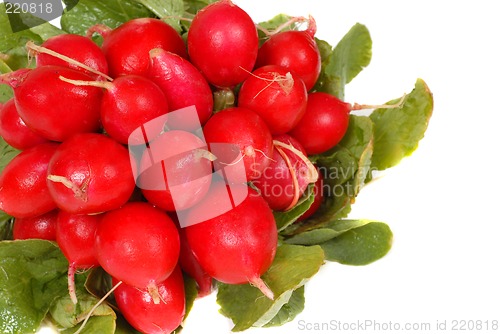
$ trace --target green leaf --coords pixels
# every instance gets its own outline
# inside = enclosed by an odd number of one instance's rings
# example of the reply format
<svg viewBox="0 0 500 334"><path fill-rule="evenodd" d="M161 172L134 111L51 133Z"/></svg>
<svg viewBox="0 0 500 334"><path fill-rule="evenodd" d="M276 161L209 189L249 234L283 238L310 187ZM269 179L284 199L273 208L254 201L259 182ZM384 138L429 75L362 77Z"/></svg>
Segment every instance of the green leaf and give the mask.
<svg viewBox="0 0 500 334"><path fill-rule="evenodd" d="M330 57L333 52L333 47L327 42L323 40L319 39L315 37L315 39L318 49L319 49L322 62L324 62Z"/></svg>
<svg viewBox="0 0 500 334"><path fill-rule="evenodd" d="M76 305L72 302L68 293L66 293L53 304L50 309L50 315L56 324L63 328L71 328L82 322L85 317L99 300L99 299L88 293L85 287L85 285L87 274L77 274L75 277L76 293L78 301ZM93 316L111 316L116 318L115 313L111 307L105 303L103 303L96 308L97 309L93 312Z"/></svg>
<svg viewBox="0 0 500 334"><path fill-rule="evenodd" d="M372 168L379 170L383 170L396 165L405 157L410 155L418 146L418 142L423 138L433 111L433 96L427 85L422 79L418 79L413 90L406 98L401 108L387 109L378 109L374 110L370 117L374 124L375 137L372 161ZM389 102L388 104L393 104L400 99Z"/></svg>
<svg viewBox="0 0 500 334"><path fill-rule="evenodd" d="M208 5L217 1L218 0L184 0L184 5L187 12L191 14L195 14L200 10Z"/></svg>
<svg viewBox="0 0 500 334"><path fill-rule="evenodd" d="M197 285L195 280L187 275L184 275L184 286L185 290L186 306L186 310L185 314L184 319L186 319L190 312L198 295Z"/></svg>
<svg viewBox="0 0 500 334"><path fill-rule="evenodd" d="M42 41L41 40L40 36L28 29L14 33L11 27L8 15L6 13L5 3L0 3L0 52L6 54L8 51L26 43L27 41L32 40L36 42ZM16 16L14 13L11 17L15 18Z"/></svg>
<svg viewBox="0 0 500 334"><path fill-rule="evenodd" d="M281 326L286 323L294 320L297 315L301 313L304 309L305 305L305 295L304 297L305 288L306 287L302 286L296 290L294 290L288 302L284 304L274 318L262 327L272 327Z"/></svg>
<svg viewBox="0 0 500 334"><path fill-rule="evenodd" d="M5 166L16 156L20 153L20 151L16 149L15 149L9 145L0 137L0 173L4 170Z"/></svg>
<svg viewBox="0 0 500 334"><path fill-rule="evenodd" d="M2 211L0 211L0 241L5 240L13 240L12 231L14 218Z"/></svg>
<svg viewBox="0 0 500 334"><path fill-rule="evenodd" d="M18 69L22 67L34 66L33 62L28 65L28 58L25 46L26 42L31 40L38 44L51 37L64 33L64 31L28 13L18 14L10 14L11 19L26 23L26 29L15 33L12 30L9 18L5 12L5 4L0 2L0 54L3 54L1 62L12 70ZM1 73L5 72L5 68L3 68Z"/></svg>
<svg viewBox="0 0 500 334"><path fill-rule="evenodd" d="M351 80L359 74L364 67L368 66L371 60L372 52L372 41L368 29L363 25L357 22L335 47L331 53L329 51L325 41L321 43L322 64L322 68L320 76L314 90L319 91L326 92L336 96L342 100L344 97L344 88Z"/></svg>
<svg viewBox="0 0 500 334"><path fill-rule="evenodd" d="M373 221L367 220L358 220L344 219L342 220L337 220L330 222L328 222L320 226L315 226L315 229L311 230L295 235L290 238L284 241L289 244L306 245L317 245L323 243L340 235L350 230L363 226L372 222Z"/></svg>
<svg viewBox="0 0 500 334"><path fill-rule="evenodd" d="M361 116L351 115L348 129L341 142L332 149L320 155L310 157L311 160L317 164L324 177L324 186L323 190L324 198L323 203L315 214L307 220L298 224L295 224L281 234L290 236L317 228L327 223L346 217L351 210L351 206L363 185L367 175L372 171L370 165L374 142L373 135L373 125L371 119L365 116Z"/></svg>
<svg viewBox="0 0 500 334"><path fill-rule="evenodd" d="M313 184L310 184L301 198L293 208L287 211L273 211L274 216L277 226L279 232L283 230L287 227L295 222L304 213L309 209L312 204L314 200L314 193Z"/></svg>
<svg viewBox="0 0 500 334"><path fill-rule="evenodd" d="M89 320L85 325L84 329L79 333L84 334L92 334L96 333L103 334L114 334L116 327L116 316L112 315L105 316L92 316ZM75 327L64 330L60 333L65 334L70 334L74 333L79 330L80 326L75 326Z"/></svg>
<svg viewBox="0 0 500 334"><path fill-rule="evenodd" d="M54 300L67 293L67 278L66 271L69 264L55 243L43 240L18 240L16 241L0 241L0 332L5 334L12 333L23 333L34 332L40 325Z"/></svg>
<svg viewBox="0 0 500 334"><path fill-rule="evenodd" d="M113 287L112 283L112 279L110 275L105 272L103 268L99 266L100 267L93 268L87 273L86 278L84 285L85 286L85 290L93 296L100 299Z"/></svg>
<svg viewBox="0 0 500 334"><path fill-rule="evenodd" d="M9 66L5 61L8 57L7 55L0 55L0 74L8 73L12 72L12 70ZM1 87L7 87L9 86L3 85L0 86ZM5 59L5 60L3 59L4 57Z"/></svg>
<svg viewBox="0 0 500 334"><path fill-rule="evenodd" d="M77 5L70 10L65 12L61 18L61 25L63 29L71 33L85 35L88 28L96 24L103 24L111 28L115 28L125 22L132 19L142 17L154 17L154 15L148 8L134 0L109 0L105 1L97 0L80 0Z"/></svg>
<svg viewBox="0 0 500 334"><path fill-rule="evenodd" d="M220 312L227 317L231 318L235 325L232 331L242 331L251 327L261 327L268 323L276 317L283 305L289 302L295 290L304 285L306 281L317 273L324 262L324 255L320 246L312 246L280 245L278 249L273 264L262 277L265 282L274 293L275 299L271 300L263 296L258 289L248 284L234 285L220 284L218 289L217 302L221 307Z"/></svg>
<svg viewBox="0 0 500 334"><path fill-rule="evenodd" d="M325 182L332 188L337 185L341 185L351 181L352 193L354 197L359 193L367 174L371 173L371 158L373 151L374 142L373 123L367 116L361 116L351 115L347 131L340 143L328 152L310 158L319 165L325 176Z"/></svg>
<svg viewBox="0 0 500 334"><path fill-rule="evenodd" d="M179 18L183 17L184 12L185 12L183 0L135 0L142 4L146 7L157 16L166 22L174 28L179 32L181 31L181 26Z"/></svg>
<svg viewBox="0 0 500 334"><path fill-rule="evenodd" d="M4 103L11 99L14 95L13 96L13 91L11 87L7 85L0 84L0 104L3 104ZM1 105L0 106L1 109ZM0 145L2 145L1 143Z"/></svg>
<svg viewBox="0 0 500 334"><path fill-rule="evenodd" d="M324 243L320 244L325 253L327 261L333 261L348 265L365 265L373 262L385 256L389 251L392 245L393 234L388 225L380 222L373 222L348 231Z"/></svg>

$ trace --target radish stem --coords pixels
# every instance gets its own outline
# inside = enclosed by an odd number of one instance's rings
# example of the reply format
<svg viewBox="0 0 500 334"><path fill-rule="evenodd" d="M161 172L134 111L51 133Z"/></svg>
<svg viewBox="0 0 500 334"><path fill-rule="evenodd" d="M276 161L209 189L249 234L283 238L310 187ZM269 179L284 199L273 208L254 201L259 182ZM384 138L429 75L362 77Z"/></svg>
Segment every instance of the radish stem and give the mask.
<svg viewBox="0 0 500 334"><path fill-rule="evenodd" d="M79 67L104 78L107 80L112 81L113 79L109 76L86 65L71 58L66 56L44 47L36 45L33 41L29 41L26 43L26 47L30 53L44 53L62 60Z"/></svg>

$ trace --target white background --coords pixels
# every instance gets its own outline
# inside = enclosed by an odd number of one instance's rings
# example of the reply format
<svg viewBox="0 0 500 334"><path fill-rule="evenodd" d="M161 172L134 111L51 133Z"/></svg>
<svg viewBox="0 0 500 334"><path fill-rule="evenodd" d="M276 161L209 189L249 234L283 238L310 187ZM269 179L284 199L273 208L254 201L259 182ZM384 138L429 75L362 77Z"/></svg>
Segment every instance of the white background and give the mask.
<svg viewBox="0 0 500 334"><path fill-rule="evenodd" d="M373 42L373 55L371 63L346 89L346 101L377 104L410 92L417 78L423 78L435 96L434 114L425 137L415 153L362 191L349 217L374 219L388 223L394 232L393 248L385 258L369 266L353 267L329 263L306 285L306 309L293 322L279 328L247 330L248 334L301 333L352 333L356 331L326 328L322 331L304 329L316 324L340 322L344 323L372 321L384 326L431 324L432 333L437 332L436 324L446 322L447 333L451 331L454 320L481 320L483 330L460 331L474 333L486 333L486 321L500 320L500 278L497 258L500 253L498 205L498 132L500 57L500 22L494 1L347 1L234 0L258 22L269 19L280 12L295 15L313 15L318 25L317 37L336 44L355 22L365 24L370 31ZM196 302L182 333L229 333L233 325L219 313L214 294ZM381 333L385 331L366 328L362 333Z"/></svg>
<svg viewBox="0 0 500 334"><path fill-rule="evenodd" d="M248 330L252 334L297 333L351 333L355 331L328 329L321 331L306 331L305 327L332 321L353 322L369 320L382 324L430 323L435 334L437 321L447 321L447 331L452 332L452 320L500 320L500 276L498 272L500 249L500 227L498 185L499 126L500 22L494 1L324 1L278 1L234 0L258 22L282 12L293 15L313 15L318 25L317 37L334 44L357 22L365 24L370 31L373 42L373 55L371 64L345 88L347 102L380 103L410 92L417 78L424 78L434 95L435 109L426 135L413 155L385 173L384 177L363 189L349 217L368 218L387 222L394 232L393 248L385 258L368 266L358 267L328 264L306 285L306 309L294 321L280 328ZM232 325L217 311L214 295L197 301L186 323L184 334L207 332L228 333ZM363 333L381 333L385 331L367 328ZM487 332L483 330L468 331L473 334Z"/></svg>

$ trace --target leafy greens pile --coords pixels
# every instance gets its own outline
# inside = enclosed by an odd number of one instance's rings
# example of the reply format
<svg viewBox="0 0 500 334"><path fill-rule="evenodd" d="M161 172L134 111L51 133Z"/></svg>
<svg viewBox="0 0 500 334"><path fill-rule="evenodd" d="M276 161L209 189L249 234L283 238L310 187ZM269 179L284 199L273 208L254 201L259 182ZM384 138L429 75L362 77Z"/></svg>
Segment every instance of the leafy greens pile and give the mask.
<svg viewBox="0 0 500 334"><path fill-rule="evenodd" d="M368 116L351 115L349 129L342 142L326 153L310 157L326 174L325 182L331 191L318 212L306 221L295 222L312 204L314 197L311 187L296 206L287 212L275 212L280 239L275 261L263 278L275 294L275 301L259 297L260 291L248 285L230 285L219 283L216 294L221 313L234 321L233 331L242 331L251 327L278 326L290 321L304 309L304 284L317 273L326 260L349 265L366 265L383 257L390 249L393 236L389 226L384 223L370 220L346 219L361 188L372 179L372 170L380 171L394 166L416 149L426 130L433 108L432 94L423 80L419 78L400 109L376 109ZM110 289L110 278L99 267L77 276L78 305L72 305L67 292L67 261L55 243L42 240L12 240L12 217L0 211L0 317L0 333L25 333L34 331L44 323L54 326L64 333L74 333L93 305ZM186 35L190 24L177 18L191 16L213 0L175 0L171 1L151 0L65 0L67 7L61 19L61 30L47 22L19 32L12 33L4 4L0 4L0 73L6 73L22 67L33 67L35 63L28 61L25 45L30 40L40 44L49 37L65 33L85 34L87 28L99 22L114 28L130 19L140 17L162 17L181 33ZM322 71L314 90L329 93L343 99L345 86L371 61L371 37L366 27L356 23L334 48L324 40L317 39L322 58ZM117 312L112 299L98 307L84 328L84 333L126 333L136 333ZM18 152L0 139L0 172ZM196 286L194 280L185 276L188 312L196 298ZM290 18L281 14L259 25L271 30ZM13 97L12 88L0 84L0 104ZM27 14L19 14L17 19L27 23L37 19Z"/></svg>

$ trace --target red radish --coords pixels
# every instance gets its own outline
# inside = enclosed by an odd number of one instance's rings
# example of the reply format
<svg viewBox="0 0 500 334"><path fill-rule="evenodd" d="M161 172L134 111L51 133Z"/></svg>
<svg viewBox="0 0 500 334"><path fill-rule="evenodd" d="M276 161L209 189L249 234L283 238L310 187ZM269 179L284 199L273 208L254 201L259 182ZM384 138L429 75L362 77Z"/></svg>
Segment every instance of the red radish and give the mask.
<svg viewBox="0 0 500 334"><path fill-rule="evenodd" d="M192 62L204 75L210 83L220 88L231 88L242 82L247 77L254 67L258 51L258 34L254 23L249 15L230 0L220 0L205 7L196 14L189 29L187 40L189 57Z"/></svg>
<svg viewBox="0 0 500 334"><path fill-rule="evenodd" d="M154 49L150 51L150 68L148 74L149 78L153 80L162 89L166 96L169 104L170 110L176 110L194 105L196 108L198 119L192 120L184 118L174 119L169 119L169 128L191 131L196 130L200 125L204 125L211 115L213 108L213 97L211 89L206 80L196 67L187 60L173 53L160 49Z"/></svg>
<svg viewBox="0 0 500 334"><path fill-rule="evenodd" d="M215 279L228 284L236 284L249 283L260 289L268 298L273 299L273 293L260 277L270 266L275 256L277 245L277 229L273 214L265 200L253 189L244 185L234 185L230 187L222 182L215 182L209 193L203 201L189 211L187 217L188 225L185 229L189 244L195 256L205 271ZM247 196L237 206L232 206L234 198L243 192L247 192ZM225 206L229 207L227 211L213 218L205 219L213 215L214 211L221 210Z"/></svg>
<svg viewBox="0 0 500 334"><path fill-rule="evenodd" d="M47 142L48 140L31 130L20 117L17 111L14 99L9 99L0 109L0 136L11 146L17 149L22 150L29 148L41 143Z"/></svg>
<svg viewBox="0 0 500 334"><path fill-rule="evenodd" d="M175 224L166 213L146 202L130 202L120 208L105 213L97 229L95 245L98 260L103 269L116 279L140 289L146 288L157 305L162 297L158 295L158 285L174 271L179 258L180 246L179 236Z"/></svg>
<svg viewBox="0 0 500 334"><path fill-rule="evenodd" d="M182 271L186 273L196 281L197 285L198 293L197 297L200 298L204 297L208 295L213 291L214 287L214 283L212 277L209 276L201 266L198 261L194 255L192 250L188 242L186 235L186 231L178 225L178 230L180 238L180 250L179 263Z"/></svg>
<svg viewBox="0 0 500 334"><path fill-rule="evenodd" d="M135 183L127 149L112 139L102 134L88 134L75 135L60 145L51 160L48 169L47 183L51 196L59 208L70 213L87 214L98 213L118 208L127 202L134 190Z"/></svg>
<svg viewBox="0 0 500 334"><path fill-rule="evenodd" d="M159 19L151 18L138 18L127 21L117 28L112 30L111 28L101 25L94 26L89 29L87 34L92 35L95 31L102 35L104 39L102 49L108 62L109 69L109 73L112 77L116 77L127 74L146 75L149 64L149 50L156 48L160 48L177 54L183 57L187 57L186 47L184 41L174 28Z"/></svg>
<svg viewBox="0 0 500 334"><path fill-rule="evenodd" d="M294 137L302 144L308 155L319 154L324 152L334 147L342 139L346 132L349 124L349 114L351 110L351 105L329 94L321 92L309 93L306 113L290 133Z"/></svg>
<svg viewBox="0 0 500 334"><path fill-rule="evenodd" d="M298 221L302 221L305 220L310 217L318 210L322 203L324 196L324 188L323 190L324 183L324 179L323 175L317 166L316 168L318 172L318 178L313 187L314 198L313 202L307 211L302 214L298 219Z"/></svg>
<svg viewBox="0 0 500 334"><path fill-rule="evenodd" d="M285 211L295 206L309 184L315 182L317 178L317 173L312 164L308 159L304 150L298 141L288 135L274 136L275 148L272 161L259 178L252 183L260 190L261 196L267 201L272 210Z"/></svg>
<svg viewBox="0 0 500 334"><path fill-rule="evenodd" d="M23 69L0 76L0 83L6 83L13 87L17 109L20 116L29 127L47 139L55 141L64 141L75 133L94 132L100 130L99 111L102 94L101 89L94 87L78 87L60 80L60 76L75 80L92 80L91 77L80 71L58 66L43 66L31 70Z"/></svg>
<svg viewBox="0 0 500 334"><path fill-rule="evenodd" d="M321 58L319 50L314 38L316 31L316 24L313 18L309 17L307 30L303 31L298 31L294 30L279 32L273 35L260 47L257 60L256 67L260 67L266 65L278 65L295 74L303 80L307 91L311 90L318 78L321 70Z"/></svg>
<svg viewBox="0 0 500 334"><path fill-rule="evenodd" d="M108 73L108 66L104 54L97 44L96 44L89 38L74 34L63 34L51 37L41 44L42 48L48 49L64 56L68 57L89 67L101 73L106 74ZM68 67L77 70L82 71L91 76L95 77L95 74L84 69L73 62L69 62L44 52L39 52L35 51L37 53L36 60L37 66L56 65L64 67Z"/></svg>
<svg viewBox="0 0 500 334"><path fill-rule="evenodd" d="M76 269L88 269L94 267L99 266L97 259L94 245L95 243L95 234L97 227L103 215L82 215L67 213L69 212L59 211L56 228L56 240L63 254L69 262L68 277L68 288L71 299L76 305L77 301L75 287L74 277Z"/></svg>
<svg viewBox="0 0 500 334"><path fill-rule="evenodd" d="M24 218L15 218L13 226L13 236L14 240L33 239L41 239L53 241L56 241L56 225L58 213L59 210L56 209L46 213L39 216Z"/></svg>
<svg viewBox="0 0 500 334"><path fill-rule="evenodd" d="M347 130L349 123L349 113L354 110L382 108L386 109L393 108L398 108L402 106L406 98L405 94L396 104L371 105L354 103L352 104L345 102L332 95L322 92L309 93L306 112L295 128L288 133L299 141L305 149L308 155L320 154L332 148L340 142Z"/></svg>
<svg viewBox="0 0 500 334"><path fill-rule="evenodd" d="M215 167L220 170L227 169L237 164L241 161L244 163L245 175L241 178L232 181L241 183L258 178L268 165L273 154L273 147L272 136L265 122L259 115L252 111L241 107L236 107L223 110L213 115L205 125L203 132L211 151L218 158L215 162ZM216 146L220 144L228 145L227 154L221 154L215 150Z"/></svg>
<svg viewBox="0 0 500 334"><path fill-rule="evenodd" d="M89 86L100 87L105 89L102 99L100 111L102 124L107 134L120 143L133 145L144 144L144 139L143 135L130 137L134 130L140 127L147 122L168 113L168 104L166 96L160 88L152 81L144 77L136 75L125 75L115 79L111 82L91 81L78 81L63 79L63 81L79 86ZM159 134L163 128L162 124L158 122L157 127L155 131Z"/></svg>
<svg viewBox="0 0 500 334"><path fill-rule="evenodd" d="M212 175L212 167L210 155L206 148L206 144L198 137L186 131L174 130L163 133L156 139L152 141L147 149L143 154L140 164L140 173L138 186L142 189L143 196L152 204L164 210L171 211L185 210L200 201L206 194L210 186Z"/></svg>
<svg viewBox="0 0 500 334"><path fill-rule="evenodd" d="M50 195L46 181L49 162L58 148L58 144L52 143L43 143L23 151L9 162L0 175L0 210L14 217L19 218L35 217L51 211L56 208L56 204Z"/></svg>
<svg viewBox="0 0 500 334"><path fill-rule="evenodd" d="M289 131L296 126L305 113L307 105L307 91L303 82L297 75L280 66L274 65L267 65L254 71L250 77L244 81L239 92L238 99L238 106L250 109L256 112L264 119L272 134L283 134Z"/></svg>
<svg viewBox="0 0 500 334"><path fill-rule="evenodd" d="M118 308L128 322L137 330L144 333L155 334L164 334L171 333L180 326L185 314L185 296L183 276L178 266L171 275L165 280L158 283L158 291L161 301L158 305L154 302L146 289L140 289L123 283L118 286L114 292L114 294ZM117 279L113 278L113 285L119 283Z"/></svg>

